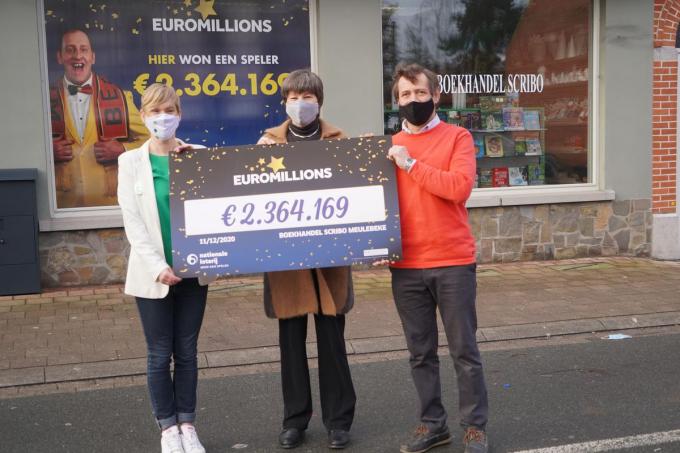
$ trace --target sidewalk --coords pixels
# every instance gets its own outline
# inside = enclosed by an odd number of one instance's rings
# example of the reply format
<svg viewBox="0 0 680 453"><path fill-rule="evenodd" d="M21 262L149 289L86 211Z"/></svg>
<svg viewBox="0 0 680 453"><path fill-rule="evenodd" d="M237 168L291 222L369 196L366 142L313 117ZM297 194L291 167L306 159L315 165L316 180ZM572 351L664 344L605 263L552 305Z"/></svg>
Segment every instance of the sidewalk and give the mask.
<svg viewBox="0 0 680 453"><path fill-rule="evenodd" d="M608 258L484 265L478 268L479 342L485 342L680 324L680 263L616 257ZM38 295L0 297L0 397L21 394L21 387L38 384L63 383L122 376L138 376L145 373L145 344L133 298L123 295L121 286L110 286L53 291ZM207 369L278 361L277 322L265 317L263 310L261 277L224 279L211 287L199 347L199 367ZM354 273L356 300L354 309L348 316L346 335L349 355L405 350L401 326L391 298L389 270L384 269L358 271ZM309 356L315 357L314 329L309 329Z"/></svg>

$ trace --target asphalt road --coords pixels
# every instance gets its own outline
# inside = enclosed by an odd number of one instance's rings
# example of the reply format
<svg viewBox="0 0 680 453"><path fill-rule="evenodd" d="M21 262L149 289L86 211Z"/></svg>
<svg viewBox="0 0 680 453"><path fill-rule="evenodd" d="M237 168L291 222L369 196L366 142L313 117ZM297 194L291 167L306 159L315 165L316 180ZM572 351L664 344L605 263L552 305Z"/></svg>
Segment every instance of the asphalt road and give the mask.
<svg viewBox="0 0 680 453"><path fill-rule="evenodd" d="M680 334L674 333L616 341L596 339L578 343L484 352L491 407L491 419L488 429L494 452L517 452L592 441L680 430ZM125 388L0 400L0 452L147 452L160 451L156 430L151 418L146 390L142 387ZM209 452L264 452L279 451L276 445L281 413L278 372L200 380L198 431ZM416 424L416 401L406 360L388 360L351 366L359 399L350 452L394 452ZM455 384L451 359L443 357L442 368L445 401L450 413L450 425L456 437L452 445L433 450L437 452L462 452L457 424ZM326 437L319 415L314 414L306 442L297 452L327 452ZM545 450L550 452L579 451L680 452L680 434L677 442L649 445L623 450L598 450L591 446L583 450Z"/></svg>

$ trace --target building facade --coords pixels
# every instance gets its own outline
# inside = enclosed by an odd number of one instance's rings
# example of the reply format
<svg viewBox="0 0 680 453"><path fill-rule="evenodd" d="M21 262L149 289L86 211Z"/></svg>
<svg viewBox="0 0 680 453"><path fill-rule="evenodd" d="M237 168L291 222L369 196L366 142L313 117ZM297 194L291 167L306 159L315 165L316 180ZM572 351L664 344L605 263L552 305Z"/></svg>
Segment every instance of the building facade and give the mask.
<svg viewBox="0 0 680 453"><path fill-rule="evenodd" d="M473 9L494 1L470 2L462 0L311 0L302 6L308 20L301 29L309 38L278 53L291 56L290 65L306 59L326 83L322 116L351 134L390 132L399 126L389 88L390 75L397 61L414 60L431 66L442 76L443 100L439 108L441 119L471 128L480 150L478 182L469 203L471 227L477 240L478 258L481 263L619 255L680 259L680 222L677 211L677 126L678 54L675 47L680 0L531 0L499 1L506 7L500 20ZM2 78L0 130L5 138L0 168L39 168L38 203L43 286L84 285L122 282L124 278L128 248L116 206L63 208L57 202L53 145L54 124L50 116L50 81L55 75L49 24L56 18L48 0L29 1L4 1L0 18L0 37L14 45L2 48ZM167 3L183 17L206 13L201 0ZM233 98L216 96L210 100L224 106L226 119L239 121L227 107ZM228 0L214 2L215 17L228 17ZM144 26L154 27L153 18L130 28L144 36ZM286 27L299 25L301 16L285 17ZM266 112L267 121L280 121L281 111ZM100 46L96 67L108 68ZM122 91L134 92L133 77L121 86ZM146 66L165 68L160 60L145 61ZM102 16L97 23L105 31Z"/></svg>
<svg viewBox="0 0 680 453"><path fill-rule="evenodd" d="M679 199L677 189L680 176L677 170L678 153L677 136L678 112L677 108L678 98L678 24L680 20L680 2L676 0L654 0L653 43L654 50L653 77L653 185L652 192L653 198L652 209L654 217L653 227L655 231L652 252L653 256L663 259L680 259L680 218L677 208Z"/></svg>

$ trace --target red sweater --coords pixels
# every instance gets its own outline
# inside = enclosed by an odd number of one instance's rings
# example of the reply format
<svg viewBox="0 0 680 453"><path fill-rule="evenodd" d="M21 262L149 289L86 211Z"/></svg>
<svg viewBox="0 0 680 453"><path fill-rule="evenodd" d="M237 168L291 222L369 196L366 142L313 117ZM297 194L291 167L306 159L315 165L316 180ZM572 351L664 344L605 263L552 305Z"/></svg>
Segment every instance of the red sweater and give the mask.
<svg viewBox="0 0 680 453"><path fill-rule="evenodd" d="M475 241L468 222L468 215L465 204L471 193L476 171L476 160L472 136L466 129L441 122L434 128L419 134L408 134L402 131L393 137L393 144L405 146L413 158L417 160L410 173L398 168L397 175L403 256L402 260L392 264L393 267L418 269L470 264L476 262Z"/></svg>

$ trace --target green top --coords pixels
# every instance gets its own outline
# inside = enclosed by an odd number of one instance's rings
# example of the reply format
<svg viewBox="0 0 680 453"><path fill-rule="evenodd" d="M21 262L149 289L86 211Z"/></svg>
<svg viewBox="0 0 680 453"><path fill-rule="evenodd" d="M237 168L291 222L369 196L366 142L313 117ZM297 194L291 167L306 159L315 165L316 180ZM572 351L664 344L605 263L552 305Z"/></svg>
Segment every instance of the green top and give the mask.
<svg viewBox="0 0 680 453"><path fill-rule="evenodd" d="M166 261L171 267L173 263L172 254L171 226L170 211L169 188L169 156L160 156L149 153L152 170L156 201L159 215L163 246Z"/></svg>

